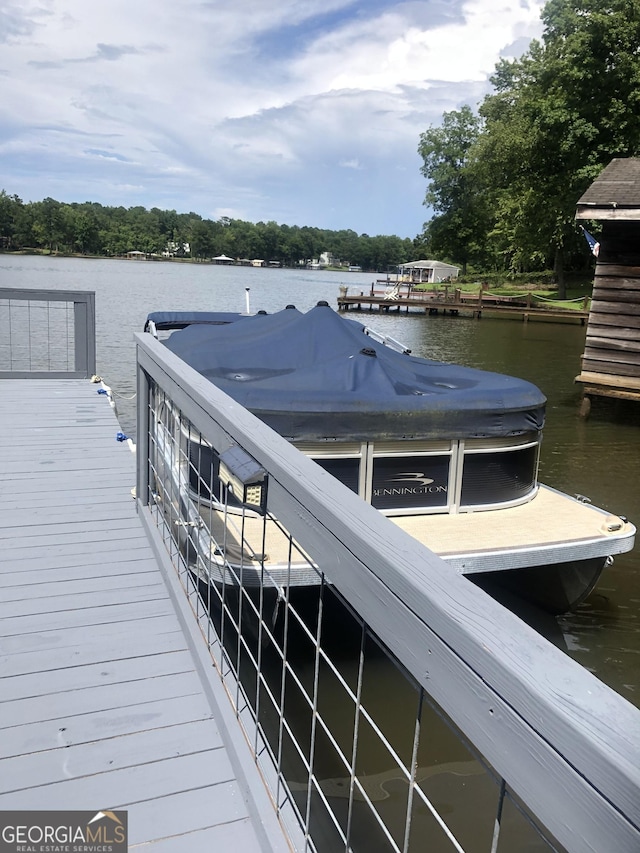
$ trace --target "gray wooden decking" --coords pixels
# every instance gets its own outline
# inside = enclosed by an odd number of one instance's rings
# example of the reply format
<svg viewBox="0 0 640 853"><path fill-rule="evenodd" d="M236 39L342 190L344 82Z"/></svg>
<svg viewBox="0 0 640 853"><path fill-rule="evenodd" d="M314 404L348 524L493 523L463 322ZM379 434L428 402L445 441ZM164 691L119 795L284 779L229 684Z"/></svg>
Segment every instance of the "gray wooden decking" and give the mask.
<svg viewBox="0 0 640 853"><path fill-rule="evenodd" d="M106 399L86 380L40 380L0 380L0 788L0 810L128 809L130 850L145 845L156 851L285 850L286 842L230 710L176 579L162 574L136 514L131 488L135 485L135 461L126 444L115 441L119 425Z"/></svg>

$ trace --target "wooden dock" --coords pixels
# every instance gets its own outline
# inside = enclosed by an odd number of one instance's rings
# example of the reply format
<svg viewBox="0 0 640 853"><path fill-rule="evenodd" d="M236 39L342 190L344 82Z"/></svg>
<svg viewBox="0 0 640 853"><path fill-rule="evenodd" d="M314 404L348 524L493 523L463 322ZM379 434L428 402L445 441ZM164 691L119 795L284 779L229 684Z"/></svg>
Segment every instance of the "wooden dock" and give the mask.
<svg viewBox="0 0 640 853"><path fill-rule="evenodd" d="M381 313L418 311L429 316L464 316L479 319L486 315L518 318L526 322L530 319L559 322L577 322L584 325L589 316L589 311L535 306L530 294L519 297L501 296L484 292L477 294L465 294L457 289L450 293L448 288L437 291L416 291L404 285L395 286L392 282L386 289L372 288L369 292L349 293L347 288L342 288L337 300L338 311L359 310L377 311Z"/></svg>
<svg viewBox="0 0 640 853"><path fill-rule="evenodd" d="M271 803L246 746L178 580L159 568L136 512L131 490L135 483L135 460L127 445L116 441L119 425L107 401L89 381L76 379L1 379L0 384L0 419L3 424L0 478L0 810L128 810L129 848L180 853L189 850L289 851Z"/></svg>

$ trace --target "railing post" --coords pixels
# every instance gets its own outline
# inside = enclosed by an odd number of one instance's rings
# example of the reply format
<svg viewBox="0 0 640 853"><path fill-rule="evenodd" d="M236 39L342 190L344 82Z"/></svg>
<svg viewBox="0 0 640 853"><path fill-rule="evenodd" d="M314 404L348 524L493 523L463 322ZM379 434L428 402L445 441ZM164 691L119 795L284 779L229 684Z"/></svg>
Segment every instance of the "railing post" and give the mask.
<svg viewBox="0 0 640 853"><path fill-rule="evenodd" d="M137 357L137 395L136 399L137 413L136 458L137 475L136 480L136 491L137 505L147 506L149 502L149 427L150 423L149 408L149 377L140 364Z"/></svg>
<svg viewBox="0 0 640 853"><path fill-rule="evenodd" d="M83 300L74 300L74 330L75 370L87 378L95 374L96 368L95 321L95 293L85 293Z"/></svg>

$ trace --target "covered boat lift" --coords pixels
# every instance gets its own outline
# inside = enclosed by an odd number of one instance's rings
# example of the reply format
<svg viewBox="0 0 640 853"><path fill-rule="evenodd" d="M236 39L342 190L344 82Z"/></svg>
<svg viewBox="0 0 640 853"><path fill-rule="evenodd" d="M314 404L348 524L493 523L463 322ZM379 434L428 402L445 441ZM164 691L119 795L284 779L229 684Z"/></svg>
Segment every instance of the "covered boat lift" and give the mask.
<svg viewBox="0 0 640 853"><path fill-rule="evenodd" d="M450 264L434 260L417 260L411 262L399 265L398 269L403 281L407 281L413 284L430 283L437 283L457 279L460 271L460 268Z"/></svg>

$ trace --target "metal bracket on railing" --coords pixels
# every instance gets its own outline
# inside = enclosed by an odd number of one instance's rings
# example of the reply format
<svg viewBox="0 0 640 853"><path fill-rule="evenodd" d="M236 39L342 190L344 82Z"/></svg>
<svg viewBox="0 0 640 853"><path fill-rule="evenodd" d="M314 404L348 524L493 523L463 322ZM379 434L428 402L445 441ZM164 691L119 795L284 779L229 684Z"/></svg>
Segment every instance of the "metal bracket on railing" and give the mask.
<svg viewBox="0 0 640 853"><path fill-rule="evenodd" d="M203 520L201 518L197 521L186 521L182 519L174 519L174 525L179 527L188 528L202 529L205 525Z"/></svg>
<svg viewBox="0 0 640 853"><path fill-rule="evenodd" d="M272 629L274 629L276 624L279 611L280 603L286 601L286 594L284 589L282 586L278 586L278 591L271 622L272 624Z"/></svg>

